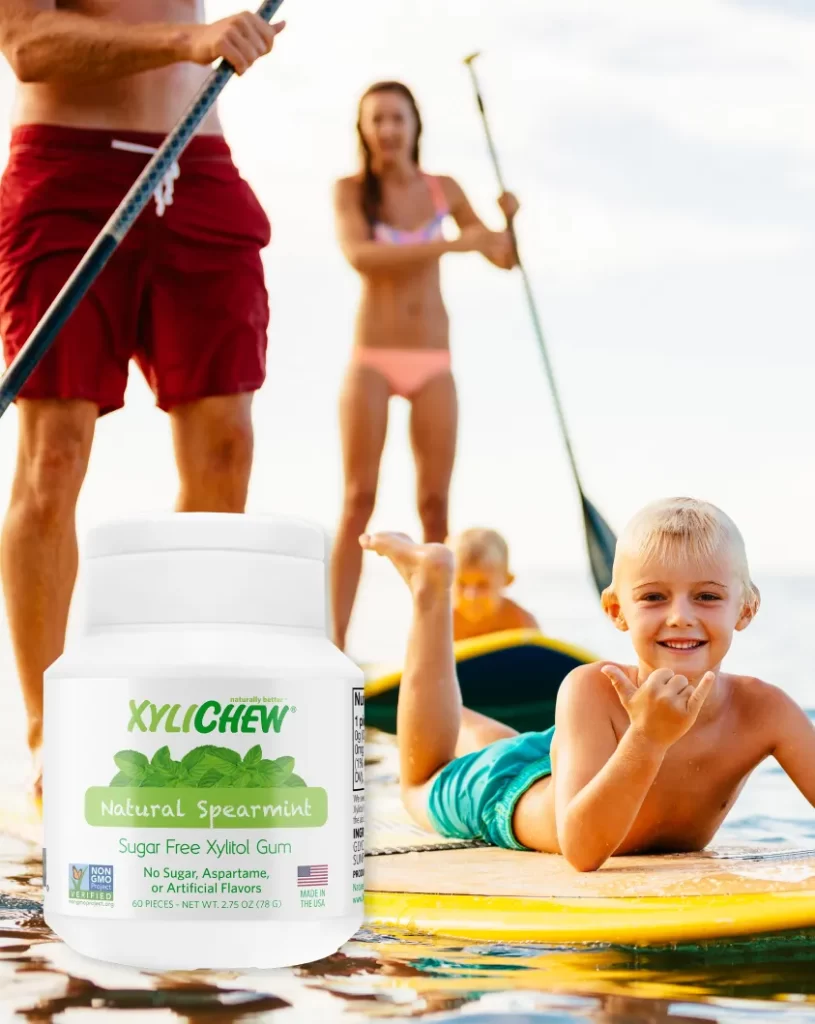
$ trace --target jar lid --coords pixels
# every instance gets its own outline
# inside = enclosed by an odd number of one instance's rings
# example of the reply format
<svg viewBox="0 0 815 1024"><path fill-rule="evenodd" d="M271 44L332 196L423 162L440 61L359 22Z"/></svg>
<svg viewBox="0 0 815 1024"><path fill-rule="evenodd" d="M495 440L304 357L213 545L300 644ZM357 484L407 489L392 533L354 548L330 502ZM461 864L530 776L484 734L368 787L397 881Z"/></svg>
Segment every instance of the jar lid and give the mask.
<svg viewBox="0 0 815 1024"><path fill-rule="evenodd" d="M294 518L220 513L172 513L137 517L104 523L89 530L83 556L88 559L153 552L174 551L238 551L280 555L324 562L326 551L326 537L322 528L316 524Z"/></svg>

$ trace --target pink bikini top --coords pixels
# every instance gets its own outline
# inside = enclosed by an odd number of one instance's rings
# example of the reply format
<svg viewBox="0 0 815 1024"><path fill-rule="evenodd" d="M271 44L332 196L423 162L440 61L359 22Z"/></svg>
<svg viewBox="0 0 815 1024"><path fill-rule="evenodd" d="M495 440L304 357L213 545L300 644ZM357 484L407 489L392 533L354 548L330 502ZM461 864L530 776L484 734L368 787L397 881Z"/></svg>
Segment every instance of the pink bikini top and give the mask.
<svg viewBox="0 0 815 1024"><path fill-rule="evenodd" d="M413 244L441 239L443 237L442 228L444 218L449 215L449 210L441 183L437 177L424 174L424 179L428 186L435 211L434 217L422 226L412 230L399 229L377 220L373 225L373 240L386 244L398 245Z"/></svg>

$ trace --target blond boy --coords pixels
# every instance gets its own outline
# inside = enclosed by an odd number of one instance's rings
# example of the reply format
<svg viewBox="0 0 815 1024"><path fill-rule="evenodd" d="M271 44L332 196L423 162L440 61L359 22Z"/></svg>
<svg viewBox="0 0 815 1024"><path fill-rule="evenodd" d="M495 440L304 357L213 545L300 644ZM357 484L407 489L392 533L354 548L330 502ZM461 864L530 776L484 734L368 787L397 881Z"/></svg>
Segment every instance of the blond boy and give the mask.
<svg viewBox="0 0 815 1024"><path fill-rule="evenodd" d="M414 605L412 632L400 690L398 728L403 800L417 823L446 835L485 839L499 846L563 854L577 870L595 870L616 853L700 850L712 839L750 774L766 758L773 755L805 797L815 805L815 730L802 709L785 692L754 677L724 673L720 667L736 632L747 627L759 608L759 592L750 579L743 540L734 523L716 507L694 499L676 498L650 504L631 520L617 543L612 584L603 596L603 607L617 628L630 634L637 662L631 665L589 664L573 670L560 688L553 731L522 734L462 707L452 651L451 589L454 569L450 552L440 545L418 546L402 535L382 534L361 540L364 547L389 557L411 588Z"/></svg>
<svg viewBox="0 0 815 1024"><path fill-rule="evenodd" d="M492 529L473 528L464 531L447 542L454 553L455 574L453 588L453 634L456 641L501 631L526 628L537 629L538 625L533 615L506 596L504 592L514 581L514 575L509 571L509 548L501 534Z"/></svg>

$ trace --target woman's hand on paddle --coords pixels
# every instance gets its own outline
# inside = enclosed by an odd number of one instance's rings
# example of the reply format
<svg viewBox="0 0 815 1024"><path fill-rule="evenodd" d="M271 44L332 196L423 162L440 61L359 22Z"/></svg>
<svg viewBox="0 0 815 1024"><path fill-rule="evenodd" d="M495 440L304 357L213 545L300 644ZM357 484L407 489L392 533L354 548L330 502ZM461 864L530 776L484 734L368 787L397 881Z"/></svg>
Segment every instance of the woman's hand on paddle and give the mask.
<svg viewBox="0 0 815 1024"><path fill-rule="evenodd" d="M656 669L643 683L639 684L633 670L630 676L617 665L604 665L601 670L611 682L631 722L631 728L646 739L659 746L667 748L681 738L693 725L716 679L715 673L707 671L696 684L690 683L686 676L674 673L671 669Z"/></svg>
<svg viewBox="0 0 815 1024"><path fill-rule="evenodd" d="M509 230L492 234L489 251L483 253L490 262L502 269L510 270L516 266L518 261L513 237L511 232Z"/></svg>
<svg viewBox="0 0 815 1024"><path fill-rule="evenodd" d="M458 243L463 251L477 251L495 265L508 270L515 265L515 253L512 238L508 231L494 232L479 224L462 228Z"/></svg>
<svg viewBox="0 0 815 1024"><path fill-rule="evenodd" d="M459 251L470 252L483 252L488 243L488 238L493 233L482 224L473 224L461 228L459 237L454 245Z"/></svg>
<svg viewBox="0 0 815 1024"><path fill-rule="evenodd" d="M510 192L503 192L498 199L498 205L505 217L509 225L512 222L520 209L520 205L516 196Z"/></svg>
<svg viewBox="0 0 815 1024"><path fill-rule="evenodd" d="M258 59L271 51L276 37L285 27L285 21L270 25L254 13L244 12L220 20L208 25L190 26L185 59L198 64L208 65L221 58L226 59L233 67L238 75L242 75Z"/></svg>

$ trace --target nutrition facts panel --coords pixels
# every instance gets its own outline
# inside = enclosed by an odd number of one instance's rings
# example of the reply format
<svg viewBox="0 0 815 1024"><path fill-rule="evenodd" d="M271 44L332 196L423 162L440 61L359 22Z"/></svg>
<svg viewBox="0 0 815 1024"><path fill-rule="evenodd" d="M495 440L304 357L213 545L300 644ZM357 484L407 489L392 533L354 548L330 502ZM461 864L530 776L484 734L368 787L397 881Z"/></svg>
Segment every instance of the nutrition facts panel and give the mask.
<svg viewBox="0 0 815 1024"><path fill-rule="evenodd" d="M355 793L364 789L365 737L364 688L359 687L352 690L353 742L353 789Z"/></svg>

